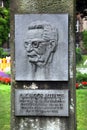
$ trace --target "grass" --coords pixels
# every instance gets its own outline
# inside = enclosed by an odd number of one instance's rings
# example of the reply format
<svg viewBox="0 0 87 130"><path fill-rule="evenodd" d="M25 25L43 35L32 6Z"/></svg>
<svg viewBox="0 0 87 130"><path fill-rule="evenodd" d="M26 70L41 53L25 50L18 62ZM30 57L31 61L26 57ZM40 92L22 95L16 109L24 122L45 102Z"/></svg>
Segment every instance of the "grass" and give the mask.
<svg viewBox="0 0 87 130"><path fill-rule="evenodd" d="M10 130L10 86L8 85L4 85L0 84L0 130ZM76 106L77 112L77 130L87 130L87 89L78 89L77 91L76 89L77 103L77 108Z"/></svg>
<svg viewBox="0 0 87 130"><path fill-rule="evenodd" d="M0 130L10 130L10 86L8 85L4 85L0 84Z"/></svg>
<svg viewBox="0 0 87 130"><path fill-rule="evenodd" d="M87 130L87 89L78 89L76 92L77 101L76 99L77 103L77 108L76 106L77 114L77 130ZM82 59L79 64L76 65L77 68L87 68L87 63L85 66L84 63L87 59L87 55L82 55Z"/></svg>
<svg viewBox="0 0 87 130"><path fill-rule="evenodd" d="M77 130L87 130L87 89L79 89L76 91L77 99L77 108L76 106L77 112Z"/></svg>

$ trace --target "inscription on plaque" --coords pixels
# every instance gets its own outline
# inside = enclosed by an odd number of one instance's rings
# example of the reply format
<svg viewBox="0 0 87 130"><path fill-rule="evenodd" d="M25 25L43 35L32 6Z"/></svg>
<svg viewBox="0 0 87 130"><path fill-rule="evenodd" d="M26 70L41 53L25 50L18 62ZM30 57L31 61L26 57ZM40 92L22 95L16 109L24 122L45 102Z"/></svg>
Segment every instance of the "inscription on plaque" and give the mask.
<svg viewBox="0 0 87 130"><path fill-rule="evenodd" d="M68 103L68 90L17 90L16 88L15 93L15 115L18 116L69 116Z"/></svg>

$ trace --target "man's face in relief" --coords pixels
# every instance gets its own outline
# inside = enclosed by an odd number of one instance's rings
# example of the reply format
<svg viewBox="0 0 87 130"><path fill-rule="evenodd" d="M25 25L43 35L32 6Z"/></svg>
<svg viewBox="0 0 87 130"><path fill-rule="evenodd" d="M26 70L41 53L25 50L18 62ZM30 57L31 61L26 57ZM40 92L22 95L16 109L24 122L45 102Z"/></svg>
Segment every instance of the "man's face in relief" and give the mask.
<svg viewBox="0 0 87 130"><path fill-rule="evenodd" d="M55 42L50 40L51 39L44 39L43 35L43 31L45 30L41 29L30 29L32 30L28 30L27 37L24 43L26 51L27 51L27 54L29 61L30 62L38 66L43 66L47 64L50 58L50 55L51 57L53 51L55 47Z"/></svg>

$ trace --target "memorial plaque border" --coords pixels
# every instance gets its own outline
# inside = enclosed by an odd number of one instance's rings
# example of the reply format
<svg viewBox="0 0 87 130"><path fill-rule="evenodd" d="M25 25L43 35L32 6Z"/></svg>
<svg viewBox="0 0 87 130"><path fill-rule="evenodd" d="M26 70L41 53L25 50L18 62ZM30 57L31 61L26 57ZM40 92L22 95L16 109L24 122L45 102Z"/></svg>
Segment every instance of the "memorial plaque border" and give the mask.
<svg viewBox="0 0 87 130"><path fill-rule="evenodd" d="M65 116L68 117L69 115L69 91L68 89L60 90L56 89L58 90L27 90L19 89L15 89L15 116L46 116L48 117L51 116L49 117L56 116L54 117L61 116L59 117L63 116L61 117ZM30 100L31 99L33 100Z"/></svg>
<svg viewBox="0 0 87 130"><path fill-rule="evenodd" d="M16 14L14 18L15 18L15 80L18 81L69 81L69 77L68 72L69 74L68 57L68 41L69 37L68 36L69 24L68 13L61 14L57 13L59 14L21 14ZM48 55L49 59L46 63L43 62L42 57L43 56L44 56L44 59L47 59L46 50L44 54L44 55L39 55L36 58L36 54L34 54L33 56L34 51L31 56L29 53L29 49L27 53L27 48L25 44L28 40L29 43L29 37L30 39L29 32L29 25L38 23L35 21L39 21L40 24L44 22L48 22L50 24L48 28L51 26L55 27L57 31L58 31L56 35L58 35L57 37L56 46L53 48L57 48L53 50L52 49L54 44L52 46L48 46L47 52L49 51ZM34 40L34 38L32 38L34 32L33 32L31 33L30 34L32 39ZM34 56L35 55L35 58L37 62L33 61L32 63L32 59L34 59ZM41 59L38 59L38 58L39 57L41 57ZM31 62L28 60L31 59ZM35 35L38 37L40 36ZM29 59L29 54L30 56L30 58ZM39 52L38 49L37 52ZM53 35L52 33L52 35L51 38ZM41 64L44 63L43 65ZM36 65L39 64L41 65ZM32 56L33 58L31 58ZM55 34L54 35L55 37ZM43 50L42 51L43 53ZM52 53L51 51L52 50Z"/></svg>

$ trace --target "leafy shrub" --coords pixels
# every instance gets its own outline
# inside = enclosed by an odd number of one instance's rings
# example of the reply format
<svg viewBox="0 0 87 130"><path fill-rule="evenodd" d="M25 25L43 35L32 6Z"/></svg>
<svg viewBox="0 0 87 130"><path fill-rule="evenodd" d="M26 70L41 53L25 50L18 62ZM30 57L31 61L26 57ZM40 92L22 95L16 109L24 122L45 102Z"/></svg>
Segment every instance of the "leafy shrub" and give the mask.
<svg viewBox="0 0 87 130"><path fill-rule="evenodd" d="M77 64L81 62L83 60L81 52L81 49L80 48L76 48L76 62Z"/></svg>
<svg viewBox="0 0 87 130"><path fill-rule="evenodd" d="M87 48L87 31L86 30L82 32L83 45L86 50Z"/></svg>
<svg viewBox="0 0 87 130"><path fill-rule="evenodd" d="M9 22L10 24L9 19L9 10L4 7L5 8L0 7L0 45L1 45L5 42L7 41L10 28Z"/></svg>
<svg viewBox="0 0 87 130"><path fill-rule="evenodd" d="M8 54L8 52L4 52L3 48L0 48L0 58L3 58L7 56Z"/></svg>
<svg viewBox="0 0 87 130"><path fill-rule="evenodd" d="M87 81L87 73L82 74L81 72L77 72L76 75L76 82L79 83L85 81Z"/></svg>

